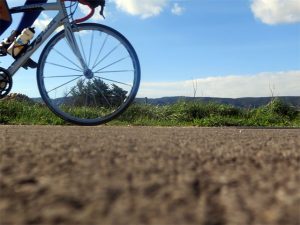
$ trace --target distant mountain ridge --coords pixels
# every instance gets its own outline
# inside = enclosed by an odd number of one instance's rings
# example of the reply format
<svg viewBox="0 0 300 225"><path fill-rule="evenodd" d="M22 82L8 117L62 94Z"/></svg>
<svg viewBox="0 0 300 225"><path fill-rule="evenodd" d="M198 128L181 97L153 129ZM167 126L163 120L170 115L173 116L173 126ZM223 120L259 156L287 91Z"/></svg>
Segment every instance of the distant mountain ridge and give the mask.
<svg viewBox="0 0 300 225"><path fill-rule="evenodd" d="M203 97L194 97L175 96L173 97L151 98L136 98L135 101L137 103L143 104L145 103L153 105L163 105L174 104L180 101L195 101L207 103L212 102L222 104L227 104L242 108L256 108L261 106L266 105L275 98L277 98L290 105L297 108L300 108L300 96L291 96L269 97L255 97L233 98L225 98ZM32 98L30 99L34 101L40 103L44 101L40 98ZM61 99L56 99L59 100Z"/></svg>
<svg viewBox="0 0 300 225"><path fill-rule="evenodd" d="M206 103L213 102L223 104L228 104L232 105L236 107L247 108L256 108L261 106L266 105L275 98L279 99L288 104L295 107L300 108L300 96L291 96L269 97L255 97L233 98L225 98L203 97L194 97L175 96L173 97L151 98L137 98L135 101L138 103L145 103L155 105L165 105L177 103L179 101L198 101Z"/></svg>

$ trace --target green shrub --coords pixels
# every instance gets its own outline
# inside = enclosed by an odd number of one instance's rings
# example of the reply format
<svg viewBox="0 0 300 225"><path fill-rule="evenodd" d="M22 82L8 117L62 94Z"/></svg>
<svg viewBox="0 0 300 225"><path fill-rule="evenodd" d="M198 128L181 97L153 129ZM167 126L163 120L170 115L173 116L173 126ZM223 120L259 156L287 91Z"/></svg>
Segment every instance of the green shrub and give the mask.
<svg viewBox="0 0 300 225"><path fill-rule="evenodd" d="M260 107L260 108L252 110L250 120L250 124L252 124L255 126L290 126L294 123L293 121L297 119L298 116L299 118L299 113L298 111L287 104L277 99L271 101L268 105Z"/></svg>
<svg viewBox="0 0 300 225"><path fill-rule="evenodd" d="M295 119L298 113L297 110L286 103L278 99L276 99L272 101L266 106L268 108L270 112L276 114L280 116L286 116L290 118L291 119Z"/></svg>
<svg viewBox="0 0 300 225"><path fill-rule="evenodd" d="M157 106L145 104L133 104L121 115L109 124L124 125L128 124L137 125L182 126L187 126L191 125L198 126L285 126L300 127L300 113L288 105L276 99L267 105L256 109L242 109L229 105L213 103L193 102L187 102L181 101L171 105ZM0 100L0 124L50 124L61 125L67 123L52 113L45 105L18 99ZM81 113L81 110L76 113Z"/></svg>

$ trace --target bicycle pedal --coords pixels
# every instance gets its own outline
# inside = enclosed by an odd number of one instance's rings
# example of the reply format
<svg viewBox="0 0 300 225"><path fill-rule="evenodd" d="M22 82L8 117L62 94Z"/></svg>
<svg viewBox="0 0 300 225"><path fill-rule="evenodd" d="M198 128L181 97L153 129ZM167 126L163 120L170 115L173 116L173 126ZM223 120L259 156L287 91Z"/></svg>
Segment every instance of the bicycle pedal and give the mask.
<svg viewBox="0 0 300 225"><path fill-rule="evenodd" d="M28 68L34 69L37 68L38 64L34 61L32 59L28 59L26 63L22 66L24 69L28 70Z"/></svg>

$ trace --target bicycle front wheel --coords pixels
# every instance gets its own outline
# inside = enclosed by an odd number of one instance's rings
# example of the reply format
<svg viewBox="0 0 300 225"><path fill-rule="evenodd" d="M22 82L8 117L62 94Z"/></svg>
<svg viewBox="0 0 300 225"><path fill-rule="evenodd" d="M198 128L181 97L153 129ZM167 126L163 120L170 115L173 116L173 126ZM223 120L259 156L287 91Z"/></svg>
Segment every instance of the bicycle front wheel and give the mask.
<svg viewBox="0 0 300 225"><path fill-rule="evenodd" d="M37 74L38 87L42 98L49 108L57 115L69 122L81 125L97 125L108 122L122 113L130 104L134 99L137 93L140 82L140 64L136 53L133 47L125 37L114 29L103 25L91 23L85 23L73 27L72 31L79 47L82 56L89 70L84 70L68 43L64 31L58 32L48 43L40 56Z"/></svg>

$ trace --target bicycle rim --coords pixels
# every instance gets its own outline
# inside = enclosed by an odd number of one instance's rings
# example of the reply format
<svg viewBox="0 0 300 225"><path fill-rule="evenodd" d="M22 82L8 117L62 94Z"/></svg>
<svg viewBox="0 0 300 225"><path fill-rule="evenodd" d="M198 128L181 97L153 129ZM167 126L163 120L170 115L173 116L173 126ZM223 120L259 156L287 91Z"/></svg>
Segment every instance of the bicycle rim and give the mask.
<svg viewBox="0 0 300 225"><path fill-rule="evenodd" d="M127 108L134 99L138 91L140 80L140 64L136 53L134 49L125 37L115 30L104 25L90 24L81 24L73 28L73 32L77 41L81 53L91 72L88 74L84 72L78 60L68 44L63 31L55 35L49 42L43 51L40 58L37 73L38 86L42 97L47 106L57 115L69 122L82 125L96 125L108 122L118 116Z"/></svg>

